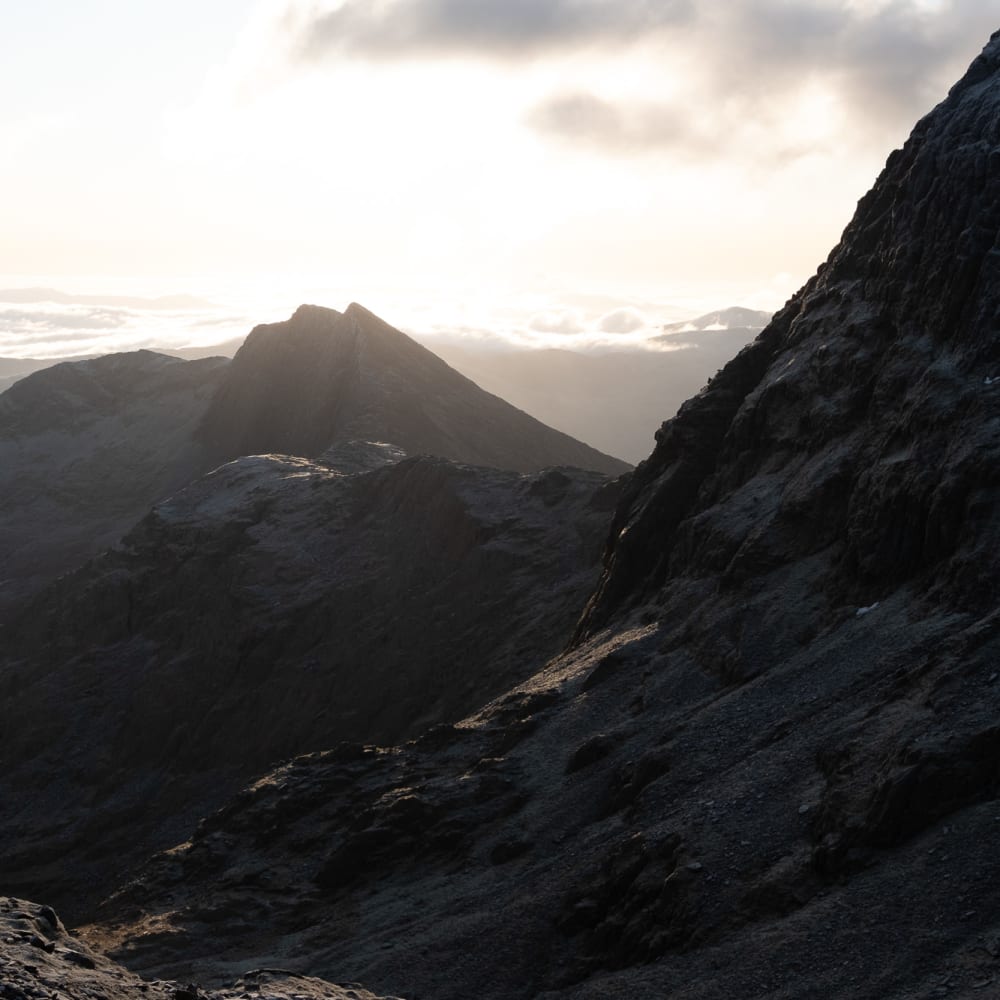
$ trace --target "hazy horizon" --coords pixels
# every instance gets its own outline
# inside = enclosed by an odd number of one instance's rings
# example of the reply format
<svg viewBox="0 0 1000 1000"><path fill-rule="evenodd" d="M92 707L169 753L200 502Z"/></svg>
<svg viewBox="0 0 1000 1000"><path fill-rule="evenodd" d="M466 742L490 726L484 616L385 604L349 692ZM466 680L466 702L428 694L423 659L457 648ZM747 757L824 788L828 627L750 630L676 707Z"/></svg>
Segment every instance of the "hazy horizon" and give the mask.
<svg viewBox="0 0 1000 1000"><path fill-rule="evenodd" d="M442 301L410 302L386 289L371 289L367 295L357 295L346 289L304 285L268 295L258 287L207 283L194 280L129 280L42 275L23 278L0 274L0 358L55 359L156 347L169 350L206 347L244 338L255 325L286 320L299 304L310 303L341 310L355 300L412 336L429 344L444 343L478 349L659 350L671 349L653 341L665 325L692 319L734 303L694 299L676 304L592 295L567 295L547 301L541 296L513 305Z"/></svg>
<svg viewBox="0 0 1000 1000"><path fill-rule="evenodd" d="M822 263L889 155L980 50L1000 19L1000 0L739 0L720 9L691 4L541 0L513 5L474 0L392 0L388 3L220 0L209 11L190 0L138 9L124 0L108 0L95 10L62 3L57 32L49 10L22 6L8 15L0 76L18 97L5 124L0 172L10 197L0 249L0 289L45 287L97 296L190 294L210 301L211 308L167 312L92 303L40 309L0 302L0 357L54 357L133 348L217 343L288 315L302 301L342 308L355 299L412 335L588 349L641 342L661 325L733 305L775 311Z"/></svg>

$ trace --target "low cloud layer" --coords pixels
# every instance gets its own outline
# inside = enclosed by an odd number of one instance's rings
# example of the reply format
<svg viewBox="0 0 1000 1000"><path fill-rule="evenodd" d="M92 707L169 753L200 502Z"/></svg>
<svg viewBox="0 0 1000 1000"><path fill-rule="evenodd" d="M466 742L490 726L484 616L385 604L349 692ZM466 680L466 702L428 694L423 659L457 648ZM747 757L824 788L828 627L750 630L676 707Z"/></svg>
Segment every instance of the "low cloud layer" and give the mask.
<svg viewBox="0 0 1000 1000"><path fill-rule="evenodd" d="M598 322L598 328L602 333L625 334L633 333L646 327L647 319L640 311L632 307L623 307L604 315Z"/></svg>
<svg viewBox="0 0 1000 1000"><path fill-rule="evenodd" d="M216 306L203 309L167 310L156 304L167 300L128 300L148 303L146 308L85 305L84 301L127 300L126 296L77 296L54 292L35 304L29 304L40 297L31 289L0 293L0 302L23 299L26 305L0 307L0 358L31 358L54 359L157 347L168 350L215 343L246 333L249 328L245 318L222 313ZM176 301L199 301L186 297L176 297Z"/></svg>
<svg viewBox="0 0 1000 1000"><path fill-rule="evenodd" d="M537 332L567 335L573 335L583 332L586 328L586 322L582 312L576 309L554 309L534 314L529 321L529 329Z"/></svg>

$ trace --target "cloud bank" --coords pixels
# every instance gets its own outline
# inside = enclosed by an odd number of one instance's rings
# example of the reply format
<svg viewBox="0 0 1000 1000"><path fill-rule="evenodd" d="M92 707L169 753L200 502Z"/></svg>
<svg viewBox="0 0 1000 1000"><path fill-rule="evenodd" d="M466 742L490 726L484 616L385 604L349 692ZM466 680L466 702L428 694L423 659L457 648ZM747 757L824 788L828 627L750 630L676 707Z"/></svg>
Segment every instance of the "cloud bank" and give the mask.
<svg viewBox="0 0 1000 1000"><path fill-rule="evenodd" d="M125 296L73 295L46 289L17 289L0 293L0 303L17 303L9 305L0 304L0 358L16 359L35 358L56 360L65 357L101 354L152 347L170 350L215 344L236 336L244 336L249 328L248 320L207 303L202 308L166 309L164 302L201 302L193 297L182 296L147 299ZM145 304L130 307L114 304L123 301ZM96 302L112 303L108 305L92 305Z"/></svg>
<svg viewBox="0 0 1000 1000"><path fill-rule="evenodd" d="M709 156L715 147L755 137L745 126L753 118L763 134L787 123L790 104L804 88L825 93L855 132L869 137L908 126L943 96L943 89L1000 23L1000 0L733 0L724 4L698 4L690 0L486 0L346 0L333 6L292 1L283 20L293 58L312 64L348 59L420 62L455 56L509 65L597 54L620 61L621 75L627 77L642 60L683 73L682 87L668 99L657 100L656 91L622 95L603 92L578 65L566 74L566 81L525 110L526 124L543 136L611 151L678 151L694 157ZM794 156L804 152L783 141L776 155Z"/></svg>

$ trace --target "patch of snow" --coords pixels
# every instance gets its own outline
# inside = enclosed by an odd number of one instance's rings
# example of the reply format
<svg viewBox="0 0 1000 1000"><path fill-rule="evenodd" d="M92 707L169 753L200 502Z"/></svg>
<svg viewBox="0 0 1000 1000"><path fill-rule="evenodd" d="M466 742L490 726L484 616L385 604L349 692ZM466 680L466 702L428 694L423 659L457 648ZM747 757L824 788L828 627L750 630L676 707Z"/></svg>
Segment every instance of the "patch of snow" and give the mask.
<svg viewBox="0 0 1000 1000"><path fill-rule="evenodd" d="M879 607L880 602L876 602L871 605L858 608L855 613L855 617L859 618L865 616Z"/></svg>

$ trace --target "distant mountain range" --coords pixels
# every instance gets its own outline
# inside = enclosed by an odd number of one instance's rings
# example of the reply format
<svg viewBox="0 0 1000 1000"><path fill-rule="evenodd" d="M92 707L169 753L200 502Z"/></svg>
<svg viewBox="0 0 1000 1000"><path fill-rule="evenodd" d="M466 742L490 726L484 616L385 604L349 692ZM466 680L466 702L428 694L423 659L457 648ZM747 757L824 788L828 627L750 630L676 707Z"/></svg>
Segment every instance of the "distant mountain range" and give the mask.
<svg viewBox="0 0 1000 1000"><path fill-rule="evenodd" d="M559 349L484 351L448 344L435 345L435 350L453 366L483 387L544 420L604 450L636 464L648 454L655 429L766 325L770 314L734 307L663 328L666 332L650 339L663 350L638 349L585 353Z"/></svg>
<svg viewBox="0 0 1000 1000"><path fill-rule="evenodd" d="M663 334L655 339L663 341L667 338L690 333L707 332L760 331L770 321L772 313L740 307L730 307L702 315L693 319L664 325Z"/></svg>
<svg viewBox="0 0 1000 1000"><path fill-rule="evenodd" d="M412 454L432 454L462 462L523 471L567 464L616 476L629 466L545 425L481 389L424 348L357 305L344 312L303 306L288 322L255 328L232 360L216 357L187 362L147 350L53 365L21 379L0 396L0 613L44 582L113 544L154 503L225 461L244 455L276 452L314 458L336 443L354 439L388 440Z"/></svg>
<svg viewBox="0 0 1000 1000"><path fill-rule="evenodd" d="M594 353L560 349L523 349L483 350L444 341L433 341L433 352L484 389L549 425L633 464L647 455L654 429L767 324L769 313L733 307L664 327L664 332L650 339L663 350L629 349ZM233 357L243 343L243 337L207 347L162 350L165 354L190 360L216 356ZM0 359L0 391L32 371L53 365L53 361Z"/></svg>

